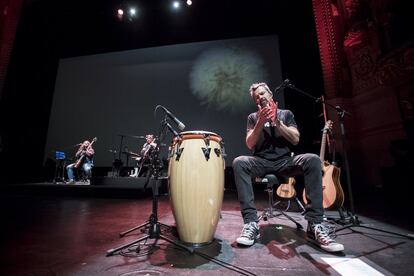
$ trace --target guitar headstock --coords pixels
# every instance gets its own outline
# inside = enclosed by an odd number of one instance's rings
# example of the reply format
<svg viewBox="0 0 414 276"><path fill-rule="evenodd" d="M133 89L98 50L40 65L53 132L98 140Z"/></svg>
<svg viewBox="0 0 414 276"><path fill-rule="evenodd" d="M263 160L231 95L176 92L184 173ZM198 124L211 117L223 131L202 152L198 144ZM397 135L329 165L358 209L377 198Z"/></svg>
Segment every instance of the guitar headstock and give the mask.
<svg viewBox="0 0 414 276"><path fill-rule="evenodd" d="M97 137L94 137L91 143L93 143L97 141Z"/></svg>
<svg viewBox="0 0 414 276"><path fill-rule="evenodd" d="M326 134L328 132L332 131L333 123L331 120L328 120L328 122L327 120L323 129L323 133Z"/></svg>

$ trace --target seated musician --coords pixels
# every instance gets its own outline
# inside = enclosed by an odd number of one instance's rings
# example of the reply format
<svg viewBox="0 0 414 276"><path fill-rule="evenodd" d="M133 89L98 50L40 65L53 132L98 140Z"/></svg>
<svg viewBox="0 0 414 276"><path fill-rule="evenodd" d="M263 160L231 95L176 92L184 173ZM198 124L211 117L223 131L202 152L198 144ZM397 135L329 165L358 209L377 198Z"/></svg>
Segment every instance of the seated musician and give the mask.
<svg viewBox="0 0 414 276"><path fill-rule="evenodd" d="M251 85L249 91L258 110L248 116L245 142L248 148L253 151L253 156L239 156L233 160L233 168L240 206L244 224L241 234L236 240L239 245L252 246L260 236L259 229L257 211L254 200L254 192L252 186L252 177L265 175L269 173L276 172L283 176L294 176L294 171L303 174L305 187L309 201L306 207L305 218L308 222L307 239L328 252L338 252L344 250L344 246L334 240L333 233L325 226L323 218L324 212L322 201L322 171L320 158L316 155L311 153L301 154L292 157L290 147L299 143L300 135L293 113L289 110L278 108L278 103L273 100L273 94L266 83L256 83Z"/></svg>
<svg viewBox="0 0 414 276"><path fill-rule="evenodd" d="M80 146L77 151L75 156L76 160L76 162L68 165L66 168L69 181L68 184L73 183L75 182L75 178L74 169L76 169L83 170L85 178L89 180L91 176L91 172L93 165L93 157L95 152L92 146L93 143L92 143L87 140L85 140Z"/></svg>
<svg viewBox="0 0 414 276"><path fill-rule="evenodd" d="M157 145L154 141L154 135L152 134L147 134L145 137L146 141L143 145L140 152L139 157L135 158L136 162L137 160L137 165L134 170L134 173L129 176L134 177L145 176L147 170L146 166L149 164L150 160L149 158L151 153L151 150L154 149Z"/></svg>

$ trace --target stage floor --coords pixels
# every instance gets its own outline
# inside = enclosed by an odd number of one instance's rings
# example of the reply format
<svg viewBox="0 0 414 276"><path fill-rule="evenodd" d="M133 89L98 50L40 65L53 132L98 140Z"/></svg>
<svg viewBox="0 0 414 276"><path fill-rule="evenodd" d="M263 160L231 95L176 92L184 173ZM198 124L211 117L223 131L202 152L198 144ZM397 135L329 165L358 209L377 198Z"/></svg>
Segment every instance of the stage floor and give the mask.
<svg viewBox="0 0 414 276"><path fill-rule="evenodd" d="M304 230L297 230L292 222L283 217L279 217L260 222L261 238L254 246L246 248L239 247L235 242L243 226L235 191L226 191L214 242L191 253L161 239L157 241L151 239L141 243L140 251L136 253L136 247L123 250L112 256L106 257L107 250L118 247L141 237L142 233L134 231L120 239L119 233L147 221L152 211L152 199L150 195L139 198L102 198L57 194L26 194L6 193L1 196L1 206L3 222L1 229L0 274L5 275L212 275L281 275L414 275L414 264L412 254L414 250L414 241L394 235L360 227L355 227L337 232L337 241L343 243L345 247L343 254L329 254L307 242ZM386 222L386 217L374 219L366 215L360 217L361 222L376 228L403 234L413 233L413 229L401 228ZM159 200L158 209L159 221L167 225L175 225L168 196L161 196ZM288 213L299 221L306 230L307 223L299 213L292 211ZM266 205L266 197L257 196L258 209L263 209ZM162 226L163 234L175 240L174 231L168 231ZM338 216L338 212L327 212L328 216Z"/></svg>

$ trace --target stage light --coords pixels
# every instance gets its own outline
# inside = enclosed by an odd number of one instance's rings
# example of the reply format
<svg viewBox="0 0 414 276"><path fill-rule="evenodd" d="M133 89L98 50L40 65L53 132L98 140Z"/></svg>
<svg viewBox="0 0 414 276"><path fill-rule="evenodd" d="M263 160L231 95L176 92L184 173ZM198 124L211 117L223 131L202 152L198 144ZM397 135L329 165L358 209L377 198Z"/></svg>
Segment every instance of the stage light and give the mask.
<svg viewBox="0 0 414 276"><path fill-rule="evenodd" d="M129 12L131 16L135 16L136 14L136 9L134 8L130 8Z"/></svg>
<svg viewBox="0 0 414 276"><path fill-rule="evenodd" d="M180 6L180 2L178 1L174 1L173 4L173 8L178 9Z"/></svg>
<svg viewBox="0 0 414 276"><path fill-rule="evenodd" d="M118 20L122 20L123 18L124 11L122 9L118 9L117 12L117 16Z"/></svg>
<svg viewBox="0 0 414 276"><path fill-rule="evenodd" d="M192 5L192 1L191 0L187 0L187 2L186 2L188 6L191 6Z"/></svg>

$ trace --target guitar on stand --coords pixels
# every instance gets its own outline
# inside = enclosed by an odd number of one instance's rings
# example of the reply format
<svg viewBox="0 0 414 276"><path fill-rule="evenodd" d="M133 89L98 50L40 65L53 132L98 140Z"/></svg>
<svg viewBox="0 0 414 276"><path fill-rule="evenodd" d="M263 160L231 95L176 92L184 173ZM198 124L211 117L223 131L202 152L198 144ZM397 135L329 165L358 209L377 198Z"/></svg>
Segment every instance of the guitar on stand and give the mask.
<svg viewBox="0 0 414 276"><path fill-rule="evenodd" d="M331 131L333 123L330 119L325 124L323 131L321 142L320 157L322 164L323 175L322 179L323 201L323 208L326 209L330 208L333 209L338 209L342 207L344 203L344 194L340 182L340 175L341 169L331 164L327 161L325 161L325 150L326 146L327 134ZM303 194L303 200L306 205L307 203L306 191L304 189Z"/></svg>

